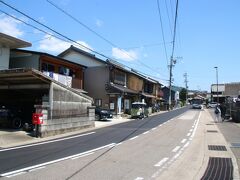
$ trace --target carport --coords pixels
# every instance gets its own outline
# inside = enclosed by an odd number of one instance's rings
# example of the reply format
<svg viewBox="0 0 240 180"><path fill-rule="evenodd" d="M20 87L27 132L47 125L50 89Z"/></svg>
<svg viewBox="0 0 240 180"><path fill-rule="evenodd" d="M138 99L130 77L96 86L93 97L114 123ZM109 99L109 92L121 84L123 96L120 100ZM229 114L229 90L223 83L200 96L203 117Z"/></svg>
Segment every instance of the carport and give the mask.
<svg viewBox="0 0 240 180"><path fill-rule="evenodd" d="M38 71L34 69L10 69L6 70L0 70L0 105L15 107L20 107L22 110L22 114L23 122L31 122L32 113L37 112L43 113L44 123L40 127L40 136L44 136L62 133L67 131L71 131L77 129L94 126L94 108L91 108L92 100L93 99L82 93L85 91L80 90L76 90L68 87L58 82Z"/></svg>

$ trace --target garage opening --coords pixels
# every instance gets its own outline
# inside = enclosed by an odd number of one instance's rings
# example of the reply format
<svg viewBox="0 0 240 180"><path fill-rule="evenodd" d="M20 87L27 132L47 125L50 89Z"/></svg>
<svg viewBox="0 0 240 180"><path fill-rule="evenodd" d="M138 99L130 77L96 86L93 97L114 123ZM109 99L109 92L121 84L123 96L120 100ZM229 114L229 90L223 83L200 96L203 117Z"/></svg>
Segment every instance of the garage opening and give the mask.
<svg viewBox="0 0 240 180"><path fill-rule="evenodd" d="M32 119L32 114L36 111L34 105L41 104L43 98L48 96L49 90L47 89L17 89L11 90L13 89L8 89L6 90L0 90L0 127L3 128L8 128L21 129L24 125L25 124L31 125Z"/></svg>

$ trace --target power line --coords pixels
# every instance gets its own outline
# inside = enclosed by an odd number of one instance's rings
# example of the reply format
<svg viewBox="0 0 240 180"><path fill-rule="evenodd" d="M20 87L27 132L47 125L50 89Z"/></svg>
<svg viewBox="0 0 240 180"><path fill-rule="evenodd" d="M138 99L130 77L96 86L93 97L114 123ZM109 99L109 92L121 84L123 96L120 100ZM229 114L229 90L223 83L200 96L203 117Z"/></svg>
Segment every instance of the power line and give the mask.
<svg viewBox="0 0 240 180"><path fill-rule="evenodd" d="M38 24L39 24L44 27L55 33L71 42L72 42L86 49L99 55L108 59L110 58L96 51L92 50L92 49L85 46L70 38L60 33L53 29L38 21L26 14L10 5L1 0L0 1L1 3L5 5L19 13L30 19Z"/></svg>
<svg viewBox="0 0 240 180"><path fill-rule="evenodd" d="M171 35L173 35L172 31L171 22L169 14L168 7L167 0L165 0L165 4L167 13L168 21L170 29Z"/></svg>
<svg viewBox="0 0 240 180"><path fill-rule="evenodd" d="M66 11L55 4L51 1L50 0L46 0L47 2L53 6L66 15L82 26L99 37L100 38L114 47L118 48L122 53L126 55L132 59L136 59L132 56L127 52L118 46L114 43L104 37L86 25L72 15ZM139 60L135 60L137 61L143 66L144 66L152 71L157 72L156 70ZM164 41L164 47L165 45L165 39ZM165 48L166 50L166 47Z"/></svg>
<svg viewBox="0 0 240 180"><path fill-rule="evenodd" d="M2 10L0 10L0 12L1 12L10 17L16 20L25 24L26 25L38 30L39 31L43 33L51 36L61 40L63 41L67 41L66 40L59 37L55 35L41 29L37 27L22 20L12 15L11 15L8 13Z"/></svg>
<svg viewBox="0 0 240 180"><path fill-rule="evenodd" d="M56 8L60 11L62 12L69 17L82 26L93 33L100 38L106 42L110 44L115 47L117 47L117 45L116 45L112 42L101 35L86 25L78 19L76 18L72 15L66 11L55 4L51 1L50 0L46 0L47 2Z"/></svg>
<svg viewBox="0 0 240 180"><path fill-rule="evenodd" d="M161 15L160 5L159 4L159 0L157 0L158 11L160 23L161 24L162 38L164 43L165 57L166 55L167 66L168 68L168 54L167 53L165 40L163 26Z"/></svg>
<svg viewBox="0 0 240 180"><path fill-rule="evenodd" d="M122 49L126 50L131 49L138 49L146 47L146 48L151 47L160 46L164 44L164 43L153 43L151 44L146 44L139 46L126 47L122 47ZM100 50L101 52L110 51L112 50L107 49L109 50L105 49L104 50ZM167 42L165 44L170 44L173 42Z"/></svg>
<svg viewBox="0 0 240 180"><path fill-rule="evenodd" d="M48 29L58 35L68 40L69 41L74 43L90 51L103 57L107 59L112 59L105 55L85 46L70 38L65 35L62 34L58 32L52 28L40 22L26 14L12 6L8 4L1 0L0 1L1 3L5 5L19 13L35 22L40 25ZM23 23L44 33L54 37L60 39L64 41L67 41L55 35L45 31L35 26L28 23L13 16L3 11L1 11L5 14L19 21L23 22ZM159 72L155 70L149 66L138 60L137 60L140 64L144 66L153 71L158 73ZM129 54L123 51L126 54L133 59L135 59L129 55Z"/></svg>

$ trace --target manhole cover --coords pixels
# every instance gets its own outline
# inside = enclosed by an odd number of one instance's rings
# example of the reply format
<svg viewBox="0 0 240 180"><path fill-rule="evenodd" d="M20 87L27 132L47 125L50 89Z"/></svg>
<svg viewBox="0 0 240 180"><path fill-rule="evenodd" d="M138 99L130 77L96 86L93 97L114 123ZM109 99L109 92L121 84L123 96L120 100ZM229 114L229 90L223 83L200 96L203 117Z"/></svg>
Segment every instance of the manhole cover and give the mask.
<svg viewBox="0 0 240 180"><path fill-rule="evenodd" d="M204 174L201 180L208 180L213 179L224 180L229 179L227 180L233 179L233 167L231 158L224 158L214 157L210 157L209 160L208 165Z"/></svg>
<svg viewBox="0 0 240 180"><path fill-rule="evenodd" d="M208 149L210 150L219 151L227 151L226 147L225 146L217 145L208 145Z"/></svg>

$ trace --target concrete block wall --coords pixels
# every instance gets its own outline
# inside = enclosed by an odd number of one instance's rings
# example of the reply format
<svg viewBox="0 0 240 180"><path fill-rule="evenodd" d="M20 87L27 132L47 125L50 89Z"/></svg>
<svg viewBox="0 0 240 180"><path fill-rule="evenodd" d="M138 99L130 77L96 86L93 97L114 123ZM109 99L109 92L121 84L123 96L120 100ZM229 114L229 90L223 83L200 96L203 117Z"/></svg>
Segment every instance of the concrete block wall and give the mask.
<svg viewBox="0 0 240 180"><path fill-rule="evenodd" d="M48 115L46 120L44 117L44 123L40 127L40 134L39 132L40 137L44 137L67 132L78 130L85 128L94 127L95 125L95 107L92 106L92 102L91 98L87 99L85 95L78 94L60 86L56 84L52 84L52 95L49 96L49 107L47 111Z"/></svg>

